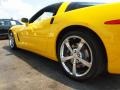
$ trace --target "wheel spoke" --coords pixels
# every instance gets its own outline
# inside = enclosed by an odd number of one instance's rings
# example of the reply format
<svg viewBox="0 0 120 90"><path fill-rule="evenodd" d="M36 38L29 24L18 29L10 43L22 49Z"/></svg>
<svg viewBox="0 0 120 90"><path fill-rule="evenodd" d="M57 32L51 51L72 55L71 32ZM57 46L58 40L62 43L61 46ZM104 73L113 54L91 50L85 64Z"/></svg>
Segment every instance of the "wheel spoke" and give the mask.
<svg viewBox="0 0 120 90"><path fill-rule="evenodd" d="M61 55L64 56L64 46L63 44L62 49Z"/></svg>
<svg viewBox="0 0 120 90"><path fill-rule="evenodd" d="M65 61L75 58L73 56L69 56L65 57L63 56L61 60L63 62L67 62Z"/></svg>
<svg viewBox="0 0 120 90"><path fill-rule="evenodd" d="M72 69L73 75L77 76L76 75L76 59L74 59L73 64L73 68Z"/></svg>
<svg viewBox="0 0 120 90"><path fill-rule="evenodd" d="M9 36L9 43L11 48L15 47L14 46L14 38L12 33L10 33Z"/></svg>
<svg viewBox="0 0 120 90"><path fill-rule="evenodd" d="M67 41L66 39L65 44L71 53L73 53L73 51L68 40Z"/></svg>
<svg viewBox="0 0 120 90"><path fill-rule="evenodd" d="M90 63L83 59L79 58L77 58L81 63L89 68L91 67L91 63Z"/></svg>
<svg viewBox="0 0 120 90"><path fill-rule="evenodd" d="M82 48L85 43L85 42L82 38L79 44L78 45L77 51L78 49L78 51L82 49Z"/></svg>
<svg viewBox="0 0 120 90"><path fill-rule="evenodd" d="M11 37L11 43L13 46L13 37Z"/></svg>
<svg viewBox="0 0 120 90"><path fill-rule="evenodd" d="M86 75L91 69L91 67L93 62L92 58L93 60L91 48L87 42L83 37L80 37L76 35L74 36L70 36L66 38L62 44L60 51L60 56L61 62L63 66L63 67L66 71L66 72L75 77L78 77ZM89 62L87 59L88 57L90 60Z"/></svg>

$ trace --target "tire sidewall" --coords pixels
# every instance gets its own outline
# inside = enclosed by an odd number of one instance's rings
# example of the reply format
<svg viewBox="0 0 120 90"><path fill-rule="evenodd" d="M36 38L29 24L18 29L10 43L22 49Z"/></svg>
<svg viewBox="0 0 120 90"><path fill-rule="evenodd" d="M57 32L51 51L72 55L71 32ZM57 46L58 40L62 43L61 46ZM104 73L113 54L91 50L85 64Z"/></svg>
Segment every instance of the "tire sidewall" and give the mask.
<svg viewBox="0 0 120 90"><path fill-rule="evenodd" d="M73 31L75 32L70 32L64 35L60 41L58 45L57 53L58 55L57 54L60 63L66 75L74 79L79 80L83 80L90 79L91 77L91 79L97 76L97 69L98 71L97 66L99 63L97 60L97 59L101 59L101 56L100 56L98 51L97 50L99 49L98 44L93 37L90 36L92 35L87 35L89 34L85 33L78 31ZM93 59L92 66L89 72L85 75L80 77L76 77L71 75L67 72L66 71L63 66L60 58L60 48L63 42L67 37L72 36L74 36L72 35L82 37L88 44L90 46L92 53Z"/></svg>

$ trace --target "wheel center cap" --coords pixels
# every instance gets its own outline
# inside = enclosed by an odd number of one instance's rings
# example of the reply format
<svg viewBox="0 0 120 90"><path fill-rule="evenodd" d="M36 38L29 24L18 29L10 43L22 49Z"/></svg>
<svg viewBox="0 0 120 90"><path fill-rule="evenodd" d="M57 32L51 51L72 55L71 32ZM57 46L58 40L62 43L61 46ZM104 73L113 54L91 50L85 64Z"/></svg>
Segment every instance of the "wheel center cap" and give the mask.
<svg viewBox="0 0 120 90"><path fill-rule="evenodd" d="M74 48L73 53L74 58L82 58L82 56L81 52L77 51L77 49L75 49Z"/></svg>

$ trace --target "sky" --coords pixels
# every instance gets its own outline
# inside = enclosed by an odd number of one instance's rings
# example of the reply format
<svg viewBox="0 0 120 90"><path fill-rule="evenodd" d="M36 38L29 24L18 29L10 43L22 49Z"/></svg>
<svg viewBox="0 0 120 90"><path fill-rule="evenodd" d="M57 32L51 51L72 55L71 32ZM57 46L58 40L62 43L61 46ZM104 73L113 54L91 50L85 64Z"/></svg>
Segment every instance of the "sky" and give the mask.
<svg viewBox="0 0 120 90"><path fill-rule="evenodd" d="M42 8L48 5L59 2L66 1L78 1L83 2L81 1L88 2L88 1L92 2L90 1L95 2L120 2L120 0L0 0L0 19L3 18L13 18L19 20L20 20L20 18L24 17L29 18Z"/></svg>

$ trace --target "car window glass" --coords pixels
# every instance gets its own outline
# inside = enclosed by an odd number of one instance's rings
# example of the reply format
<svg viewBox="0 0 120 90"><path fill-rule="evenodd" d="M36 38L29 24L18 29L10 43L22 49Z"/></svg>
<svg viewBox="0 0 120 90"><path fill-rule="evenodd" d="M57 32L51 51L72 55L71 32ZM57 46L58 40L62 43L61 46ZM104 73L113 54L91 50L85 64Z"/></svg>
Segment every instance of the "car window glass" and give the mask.
<svg viewBox="0 0 120 90"><path fill-rule="evenodd" d="M10 26L10 22L8 21L4 21L4 25L6 26Z"/></svg>
<svg viewBox="0 0 120 90"><path fill-rule="evenodd" d="M37 21L44 20L52 17L54 13L50 12L45 12L37 19L35 20Z"/></svg>
<svg viewBox="0 0 120 90"><path fill-rule="evenodd" d="M4 21L0 21L0 26L4 26Z"/></svg>
<svg viewBox="0 0 120 90"><path fill-rule="evenodd" d="M11 21L11 25L16 25L16 22L15 21Z"/></svg>
<svg viewBox="0 0 120 90"><path fill-rule="evenodd" d="M43 20L49 18L51 18L52 17L54 13L50 12L44 12L41 16L42 21Z"/></svg>
<svg viewBox="0 0 120 90"><path fill-rule="evenodd" d="M16 21L16 25L22 25L22 23L18 21Z"/></svg>
<svg viewBox="0 0 120 90"><path fill-rule="evenodd" d="M87 7L92 6L100 3L96 3L86 2L73 2L69 4L65 11L65 12L77 9Z"/></svg>
<svg viewBox="0 0 120 90"><path fill-rule="evenodd" d="M53 16L55 16L59 8L62 4L63 3L57 3L46 7L39 11L32 17L30 18L29 23L33 23L34 21L39 20L40 20L41 16L43 17L43 14L45 18L46 16L49 17L52 15ZM45 16L44 13L47 12L47 14ZM54 14L51 14L52 13ZM40 19L38 19L38 18L39 18Z"/></svg>

